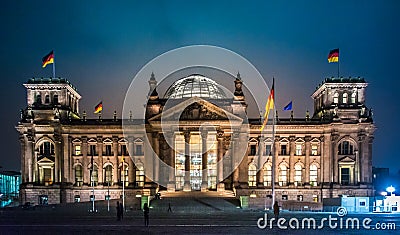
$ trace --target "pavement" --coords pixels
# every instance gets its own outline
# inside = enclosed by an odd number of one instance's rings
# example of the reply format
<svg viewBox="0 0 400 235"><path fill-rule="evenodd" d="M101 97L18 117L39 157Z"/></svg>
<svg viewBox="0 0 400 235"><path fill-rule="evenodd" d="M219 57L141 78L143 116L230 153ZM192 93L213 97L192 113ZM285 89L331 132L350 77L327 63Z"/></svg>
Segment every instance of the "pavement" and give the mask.
<svg viewBox="0 0 400 235"><path fill-rule="evenodd" d="M342 217L334 213L291 212L281 211L279 218L285 219L280 228L274 221L270 227L273 214L268 211L252 210L238 208L235 201L228 197L223 198L205 197L170 197L155 200L151 203L149 228L144 226L143 211L129 206L129 199L126 206L127 210L122 221L117 221L115 205L117 201L111 201L110 211L107 210L107 203L103 201L96 201L97 213L90 212L91 203L77 203L61 205L37 207L33 210L25 210L21 208L11 208L0 210L0 234L119 234L126 232L133 234L308 234L400 234L400 213L384 214L348 214ZM348 229L345 221L350 218L360 220L359 229L348 222ZM316 222L315 230L312 224L308 227L308 218L314 218ZM369 229L363 228L362 223L364 219L369 219ZM296 220L299 220L299 228L295 229L290 228L289 221L292 220L291 225L296 225ZM336 219L331 224L337 224L336 228L330 228L328 218ZM172 212L167 212L168 204L171 204ZM267 226L264 226L265 214L267 219ZM307 218L303 228L302 223L303 218ZM318 228L323 220L325 220L323 226ZM386 229L381 229L383 224Z"/></svg>

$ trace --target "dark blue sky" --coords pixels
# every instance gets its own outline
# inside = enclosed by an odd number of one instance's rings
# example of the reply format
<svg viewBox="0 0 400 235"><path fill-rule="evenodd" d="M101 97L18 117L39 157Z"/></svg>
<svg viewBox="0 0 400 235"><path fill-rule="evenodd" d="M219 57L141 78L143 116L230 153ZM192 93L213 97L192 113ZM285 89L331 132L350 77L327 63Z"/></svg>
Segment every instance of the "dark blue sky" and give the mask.
<svg viewBox="0 0 400 235"><path fill-rule="evenodd" d="M307 109L312 110L312 101L310 97L316 86L326 77L336 75L336 64L328 64L326 58L330 49L340 47L341 76L363 76L370 84L367 91L367 105L374 109L375 122L378 128L376 132L373 160L374 166L391 168L391 172L397 172L400 168L396 139L400 129L397 121L400 116L398 96L399 72L400 13L400 4L396 1L247 1L234 2L229 1L190 3L186 1L154 1L147 3L129 1L112 4L108 1L61 1L8 1L1 4L0 13L1 32L0 61L2 81L1 91L0 142L1 146L0 163L4 168L15 170L20 168L18 135L14 128L18 121L20 108L25 107L26 95L22 83L31 77L51 77L51 66L41 69L41 58L54 48L56 55L56 75L69 79L78 89L83 98L81 102L81 111L85 110L90 114L99 100L103 100L105 116L111 117L114 110L121 112L124 95L132 79L142 66L155 57L169 50L188 45L199 44L215 45L235 51L253 63L269 83L273 75L276 79L276 92L277 106L281 107L293 98L296 117L304 116ZM242 79L249 79L242 73Z"/></svg>

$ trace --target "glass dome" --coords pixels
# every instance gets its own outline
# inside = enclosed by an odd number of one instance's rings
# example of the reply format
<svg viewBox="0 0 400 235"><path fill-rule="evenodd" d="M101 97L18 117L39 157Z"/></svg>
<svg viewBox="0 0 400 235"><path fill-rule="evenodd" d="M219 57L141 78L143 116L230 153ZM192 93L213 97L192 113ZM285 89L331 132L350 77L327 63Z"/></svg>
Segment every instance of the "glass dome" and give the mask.
<svg viewBox="0 0 400 235"><path fill-rule="evenodd" d="M214 81L202 75L190 75L187 77L185 77L173 83L168 89L165 94L164 98L171 99L177 99L189 97L198 97L216 99L223 99L227 97L221 86Z"/></svg>

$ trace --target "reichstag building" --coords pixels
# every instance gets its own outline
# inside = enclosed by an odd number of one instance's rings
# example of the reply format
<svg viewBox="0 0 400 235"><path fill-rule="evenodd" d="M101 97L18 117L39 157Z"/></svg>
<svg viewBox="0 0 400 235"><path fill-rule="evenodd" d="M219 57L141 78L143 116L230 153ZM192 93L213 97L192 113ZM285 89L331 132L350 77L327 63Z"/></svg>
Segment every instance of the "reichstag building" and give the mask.
<svg viewBox="0 0 400 235"><path fill-rule="evenodd" d="M315 110L303 117L275 118L275 134L271 135L271 127L266 128L267 135L262 135L260 130L262 123L261 117L245 118L249 104L241 76L232 79L231 92L234 97L228 97L225 90L211 77L200 74L190 74L175 80L163 94L158 94L156 77L152 74L148 77L149 89L148 101L145 107L145 120L132 117L121 119L116 114L109 120L100 116L89 120L84 113L79 113L79 103L81 96L70 82L62 78L31 78L24 85L27 92L27 105L21 112L21 118L16 127L21 145L21 158L22 180L20 195L22 202L47 203L67 203L77 201L89 201L94 187L96 200L103 200L109 191L111 199L121 198L123 186L127 198L139 195L153 195L159 191L226 191L230 191L238 197L245 195L265 199L272 194L272 184L276 185L276 200L321 203L323 198L333 198L341 195L358 196L372 196L372 146L375 127L372 118L372 112L365 104L366 83L363 78L326 78L316 89L312 95ZM129 131L123 131L123 121L129 126ZM167 130L162 128L162 121L168 126ZM179 125L170 122L175 117ZM275 182L271 182L274 168Z"/></svg>

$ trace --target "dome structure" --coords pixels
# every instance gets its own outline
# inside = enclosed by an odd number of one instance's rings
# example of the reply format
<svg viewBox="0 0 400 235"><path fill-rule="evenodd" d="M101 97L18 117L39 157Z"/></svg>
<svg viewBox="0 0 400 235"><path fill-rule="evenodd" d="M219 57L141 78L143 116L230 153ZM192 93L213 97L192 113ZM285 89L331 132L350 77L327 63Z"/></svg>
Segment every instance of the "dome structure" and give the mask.
<svg viewBox="0 0 400 235"><path fill-rule="evenodd" d="M213 80L202 75L194 74L195 75L190 75L179 80L174 82L168 89L165 94L164 98L171 99L177 99L191 97L197 97L215 99L223 99L227 97L221 86Z"/></svg>

